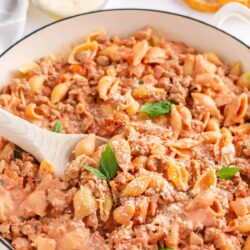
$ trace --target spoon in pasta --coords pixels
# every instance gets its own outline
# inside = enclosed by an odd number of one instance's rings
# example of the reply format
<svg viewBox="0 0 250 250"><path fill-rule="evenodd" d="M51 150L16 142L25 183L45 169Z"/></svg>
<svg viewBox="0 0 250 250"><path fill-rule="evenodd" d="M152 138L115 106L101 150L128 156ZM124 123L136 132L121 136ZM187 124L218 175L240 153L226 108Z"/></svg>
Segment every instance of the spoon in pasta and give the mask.
<svg viewBox="0 0 250 250"><path fill-rule="evenodd" d="M1 245L0 244L1 250L14 250L14 247L13 249L9 242L2 237L0 237L0 241Z"/></svg>
<svg viewBox="0 0 250 250"><path fill-rule="evenodd" d="M21 148L32 155L40 162L44 160L48 161L53 165L55 173L59 176L61 176L77 143L88 135L84 134L64 134L52 132L40 128L31 123L12 114L0 108L0 135ZM95 145L99 146L107 142L107 139L95 135Z"/></svg>

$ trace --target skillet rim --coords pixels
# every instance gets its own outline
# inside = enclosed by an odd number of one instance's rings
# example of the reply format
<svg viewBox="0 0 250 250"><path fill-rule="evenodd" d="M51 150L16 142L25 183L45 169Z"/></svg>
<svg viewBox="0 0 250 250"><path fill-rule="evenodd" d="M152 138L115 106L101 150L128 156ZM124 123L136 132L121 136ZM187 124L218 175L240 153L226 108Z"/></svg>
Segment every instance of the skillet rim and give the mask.
<svg viewBox="0 0 250 250"><path fill-rule="evenodd" d="M244 42L238 38L231 34L221 29L203 21L184 15L171 12L167 11L139 8L115 8L115 9L95 10L97 11L88 12L75 15L63 18L64 19L57 20L53 22L43 26L37 29L26 35L11 45L0 54L0 59L8 52L17 45L34 34L51 26L57 23L66 21L73 18L81 16L89 15L97 13L107 12L120 11L138 11L153 12L166 14L179 17L197 22L216 30L226 35L242 45L248 49L250 49L250 45L248 45Z"/></svg>

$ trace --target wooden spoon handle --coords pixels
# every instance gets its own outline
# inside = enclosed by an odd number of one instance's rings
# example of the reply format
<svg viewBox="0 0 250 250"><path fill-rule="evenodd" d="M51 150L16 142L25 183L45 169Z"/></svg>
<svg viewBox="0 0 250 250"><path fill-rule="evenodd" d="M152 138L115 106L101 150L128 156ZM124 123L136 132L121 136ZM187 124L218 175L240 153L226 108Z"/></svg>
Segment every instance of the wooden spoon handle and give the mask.
<svg viewBox="0 0 250 250"><path fill-rule="evenodd" d="M0 135L18 146L32 155L40 162L43 160L47 160L53 164L55 172L58 176L61 176L72 152L75 146L80 140L86 136L85 134L64 134L56 133L42 129L0 108ZM100 137L96 136L96 146L102 145L102 144L107 142L107 139Z"/></svg>
<svg viewBox="0 0 250 250"><path fill-rule="evenodd" d="M43 133L42 129L6 111L2 109L0 109L0 135L18 146L28 152L32 154L37 160L41 160L44 156L40 153L38 149L42 146L43 142Z"/></svg>
<svg viewBox="0 0 250 250"><path fill-rule="evenodd" d="M9 242L2 237L0 237L0 249L3 250L14 250L14 247L13 249Z"/></svg>

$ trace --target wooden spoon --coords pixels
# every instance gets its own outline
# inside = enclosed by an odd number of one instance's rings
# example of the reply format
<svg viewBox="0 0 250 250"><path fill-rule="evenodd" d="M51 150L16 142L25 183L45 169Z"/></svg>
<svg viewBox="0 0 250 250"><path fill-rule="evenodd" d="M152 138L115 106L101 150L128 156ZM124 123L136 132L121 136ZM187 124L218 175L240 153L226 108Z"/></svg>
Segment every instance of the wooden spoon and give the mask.
<svg viewBox="0 0 250 250"><path fill-rule="evenodd" d="M84 134L66 134L51 132L40 128L0 108L0 135L21 148L32 155L40 162L43 160L46 160L53 164L55 172L58 176L61 176L69 161L69 158L77 143L82 139L88 135ZM97 136L96 137L96 146L99 146L105 143L107 143L107 139Z"/></svg>
<svg viewBox="0 0 250 250"><path fill-rule="evenodd" d="M0 237L0 249L3 250L14 250L14 248L12 248L11 244L6 240L2 237Z"/></svg>

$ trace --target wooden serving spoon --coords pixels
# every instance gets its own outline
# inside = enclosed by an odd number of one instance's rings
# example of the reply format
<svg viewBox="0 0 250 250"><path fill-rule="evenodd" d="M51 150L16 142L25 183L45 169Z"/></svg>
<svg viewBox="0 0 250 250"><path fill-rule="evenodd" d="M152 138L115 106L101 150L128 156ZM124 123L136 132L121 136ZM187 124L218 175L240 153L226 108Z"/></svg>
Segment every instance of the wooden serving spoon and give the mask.
<svg viewBox="0 0 250 250"><path fill-rule="evenodd" d="M69 161L69 158L77 143L82 139L88 135L84 134L67 134L57 133L45 130L38 127L33 124L10 113L0 108L0 136L1 136L13 143L32 155L40 162L43 160L46 160L53 164L55 173L59 176L61 176ZM97 136L96 137L96 146L100 146L108 141L107 139Z"/></svg>
<svg viewBox="0 0 250 250"><path fill-rule="evenodd" d="M12 248L11 244L6 240L2 237L0 237L0 249L3 250L14 250L14 248Z"/></svg>

